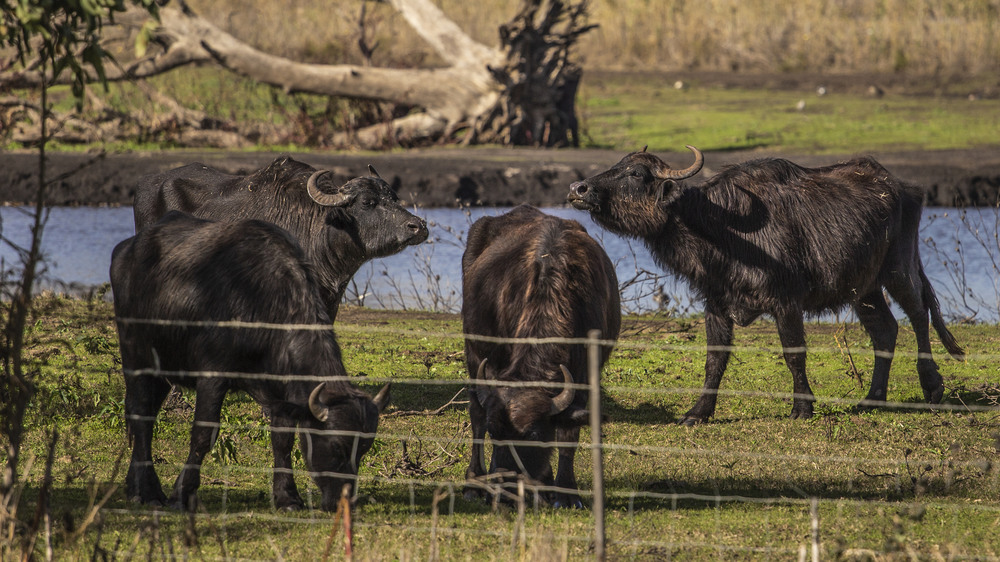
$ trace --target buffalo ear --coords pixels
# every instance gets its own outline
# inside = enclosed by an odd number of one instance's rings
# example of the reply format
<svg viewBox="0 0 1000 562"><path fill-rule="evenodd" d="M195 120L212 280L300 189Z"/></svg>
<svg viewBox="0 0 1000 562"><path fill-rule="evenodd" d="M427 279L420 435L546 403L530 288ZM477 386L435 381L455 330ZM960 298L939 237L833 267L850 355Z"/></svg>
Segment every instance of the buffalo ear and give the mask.
<svg viewBox="0 0 1000 562"><path fill-rule="evenodd" d="M557 423L564 426L578 427L583 426L590 425L590 410L582 408L571 408L557 418ZM601 424L610 422L610 417L606 414L602 414L601 419Z"/></svg>
<svg viewBox="0 0 1000 562"><path fill-rule="evenodd" d="M670 179L657 181L654 188L656 191L656 202L661 206L666 207L673 203L680 195L681 191L681 187L679 183Z"/></svg>
<svg viewBox="0 0 1000 562"><path fill-rule="evenodd" d="M586 409L575 409L569 414L568 418L570 425L579 426L589 425L590 421L590 411Z"/></svg>

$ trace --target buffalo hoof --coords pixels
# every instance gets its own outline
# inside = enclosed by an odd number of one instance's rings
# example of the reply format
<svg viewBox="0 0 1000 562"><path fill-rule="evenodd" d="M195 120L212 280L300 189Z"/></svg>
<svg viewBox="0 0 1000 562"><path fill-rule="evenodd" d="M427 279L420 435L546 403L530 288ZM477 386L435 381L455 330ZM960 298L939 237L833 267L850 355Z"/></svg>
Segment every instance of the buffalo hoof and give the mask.
<svg viewBox="0 0 1000 562"><path fill-rule="evenodd" d="M583 509L584 505L579 498L568 498L563 500L557 499L552 502L552 507L557 508Z"/></svg>
<svg viewBox="0 0 1000 562"><path fill-rule="evenodd" d="M851 409L851 413L863 413L875 411L885 406L885 401L881 400L866 398Z"/></svg>
<svg viewBox="0 0 1000 562"><path fill-rule="evenodd" d="M153 499L144 499L138 496L129 497L129 501L134 503L151 507L156 508L168 507L165 495L162 499L157 498Z"/></svg>
<svg viewBox="0 0 1000 562"><path fill-rule="evenodd" d="M153 507L164 507L167 503L167 496L161 492L158 494L128 493L128 497L129 501L139 504L146 505Z"/></svg>
<svg viewBox="0 0 1000 562"><path fill-rule="evenodd" d="M688 426L689 427L708 422L708 416L705 417L688 414L686 414L677 421L678 425Z"/></svg>
<svg viewBox="0 0 1000 562"><path fill-rule="evenodd" d="M171 498L166 505L169 509L180 511L185 511L193 513L196 511L198 504L197 496L192 495L185 499Z"/></svg>
<svg viewBox="0 0 1000 562"><path fill-rule="evenodd" d="M486 495L485 490L479 487L473 486L465 486L463 492L463 496L465 500L470 501L482 501L486 499Z"/></svg>
<svg viewBox="0 0 1000 562"><path fill-rule="evenodd" d="M293 503L277 506L276 506L278 510L282 511L291 512L300 511L305 508L304 504Z"/></svg>
<svg viewBox="0 0 1000 562"><path fill-rule="evenodd" d="M936 388L932 390L924 389L924 394L926 402L930 404L938 404L942 401L944 394L944 387L945 386L941 385Z"/></svg>
<svg viewBox="0 0 1000 562"><path fill-rule="evenodd" d="M305 503L296 493L295 497L286 495L283 497L274 497L273 499L275 508L280 511L288 511L286 512L299 511L305 509Z"/></svg>
<svg viewBox="0 0 1000 562"><path fill-rule="evenodd" d="M808 419L813 417L814 413L811 404L805 406L797 406L793 407L790 417L792 419Z"/></svg>

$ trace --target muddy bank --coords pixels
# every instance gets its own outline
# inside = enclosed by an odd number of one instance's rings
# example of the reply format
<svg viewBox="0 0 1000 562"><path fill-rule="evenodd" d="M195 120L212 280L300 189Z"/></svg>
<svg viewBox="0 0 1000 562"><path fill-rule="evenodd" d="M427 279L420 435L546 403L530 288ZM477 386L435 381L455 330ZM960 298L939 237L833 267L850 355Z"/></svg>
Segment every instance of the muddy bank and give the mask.
<svg viewBox="0 0 1000 562"><path fill-rule="evenodd" d="M568 185L613 165L625 153L606 150L550 150L487 148L437 148L394 153L362 154L307 153L291 155L316 167L332 169L340 181L365 173L371 163L407 203L428 207L454 206L458 204L503 206L526 203L542 206L563 205ZM131 205L138 177L198 161L235 175L253 170L284 154L264 152L179 151L112 154L51 186L48 201L55 205ZM925 189L925 204L933 206L995 205L1000 191L1000 152L997 148L908 152L871 154L896 175ZM33 201L38 163L36 154L30 152L0 153L0 201L10 205ZM706 153L705 175L717 172L722 166L764 156L782 156L806 166L822 166L849 158L855 155L806 156L762 151ZM51 153L47 175L50 179L77 168L92 157L85 154ZM686 166L692 161L689 153L659 153L672 167Z"/></svg>

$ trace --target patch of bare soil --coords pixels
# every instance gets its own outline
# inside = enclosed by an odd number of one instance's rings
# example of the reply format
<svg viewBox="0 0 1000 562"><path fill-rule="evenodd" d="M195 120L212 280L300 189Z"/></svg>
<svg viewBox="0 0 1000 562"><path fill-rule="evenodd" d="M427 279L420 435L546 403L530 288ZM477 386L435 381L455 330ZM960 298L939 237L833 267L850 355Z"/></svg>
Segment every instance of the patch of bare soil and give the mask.
<svg viewBox="0 0 1000 562"><path fill-rule="evenodd" d="M459 148L446 147L374 154L328 153L291 154L295 158L319 168L331 169L340 181L367 173L367 165L372 164L408 204L429 207L465 205L507 206L525 203L541 206L563 205L569 184L610 167L623 156L623 152L597 149ZM137 180L143 175L160 172L197 161L232 174L244 174L265 165L283 154L267 152L178 151L114 153L51 185L48 200L52 205L132 205ZM981 149L879 153L871 154L893 173L925 189L927 205L940 206L994 205L1000 193L1000 149ZM0 154L0 201L10 205L33 202L38 162L35 153L26 151ZM703 176L715 173L725 165L765 156L783 156L805 166L829 165L858 155L825 156L781 154L766 151L708 152ZM50 153L47 177L52 178L81 166L93 156L79 153ZM669 164L686 167L690 160L689 152L660 154Z"/></svg>

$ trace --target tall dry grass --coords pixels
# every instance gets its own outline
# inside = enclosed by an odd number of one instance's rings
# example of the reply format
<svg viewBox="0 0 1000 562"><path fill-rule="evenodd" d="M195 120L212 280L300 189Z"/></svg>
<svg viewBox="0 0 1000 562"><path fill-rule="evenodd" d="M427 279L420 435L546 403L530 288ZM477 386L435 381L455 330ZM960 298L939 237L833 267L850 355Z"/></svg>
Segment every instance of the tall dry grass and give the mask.
<svg viewBox="0 0 1000 562"><path fill-rule="evenodd" d="M904 72L922 74L979 74L1000 71L1000 0L590 0L591 21L601 25L583 38L578 48L587 68L614 70L649 68L660 70L730 70L763 71ZM191 6L235 35L272 53L319 62L360 62L357 20L362 8L361 1L321 2L310 0L279 2L263 0L190 0ZM372 62L379 65L406 66L435 64L438 60L390 6L370 1L366 7L371 32L378 43ZM476 39L494 46L497 42L497 26L516 14L519 3L508 0L435 0L445 13Z"/></svg>

